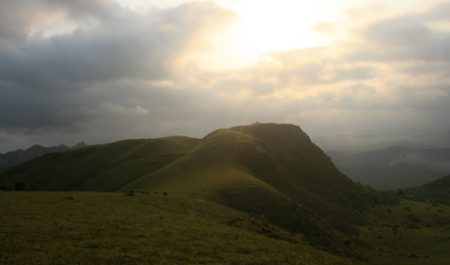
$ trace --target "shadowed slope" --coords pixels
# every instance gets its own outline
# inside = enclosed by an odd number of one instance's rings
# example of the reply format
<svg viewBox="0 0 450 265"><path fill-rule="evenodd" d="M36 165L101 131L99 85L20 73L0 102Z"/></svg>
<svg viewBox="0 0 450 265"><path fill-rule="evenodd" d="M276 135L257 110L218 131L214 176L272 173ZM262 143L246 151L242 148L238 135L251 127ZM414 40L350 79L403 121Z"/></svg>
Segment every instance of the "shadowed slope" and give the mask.
<svg viewBox="0 0 450 265"><path fill-rule="evenodd" d="M22 182L30 186L34 186L42 190L82 190L113 191L121 188L143 174L154 171L185 155L187 151L197 144L197 140L185 137L171 137L152 140L127 140L110 144L91 146L67 152L50 154L21 165L5 172L0 177L0 184L11 186L16 182Z"/></svg>
<svg viewBox="0 0 450 265"><path fill-rule="evenodd" d="M450 204L450 175L447 175L433 182L414 188L407 190L407 193L411 194L415 197L419 199L427 200L435 202L440 202Z"/></svg>
<svg viewBox="0 0 450 265"><path fill-rule="evenodd" d="M335 214L338 222L349 218L351 211L361 209L376 201L375 193L363 188L359 185L353 182L346 176L339 172L328 156L317 146L312 142L306 133L305 133L297 126L286 124L255 124L248 126L241 126L232 128L232 130L247 134L263 142L265 149L286 173L283 174L284 179L281 181L273 180L271 184L295 200L300 201L304 204L314 209L328 218ZM280 176L280 174L276 175L257 166L253 166L251 169L256 175L267 176ZM264 177L269 180L269 177Z"/></svg>
<svg viewBox="0 0 450 265"><path fill-rule="evenodd" d="M21 149L3 154L0 154L0 172L1 172L7 169L18 165L49 153L62 152L66 151L70 149L70 147L63 145L56 146L46 147L39 145L35 145L25 150L21 150Z"/></svg>

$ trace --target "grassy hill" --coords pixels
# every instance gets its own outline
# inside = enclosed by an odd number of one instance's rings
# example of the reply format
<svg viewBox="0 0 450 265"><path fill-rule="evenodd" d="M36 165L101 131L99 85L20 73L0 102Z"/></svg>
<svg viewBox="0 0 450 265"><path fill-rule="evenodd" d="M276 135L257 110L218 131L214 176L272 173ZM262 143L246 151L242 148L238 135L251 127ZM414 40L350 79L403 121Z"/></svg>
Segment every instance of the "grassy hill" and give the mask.
<svg viewBox="0 0 450 265"><path fill-rule="evenodd" d="M214 203L185 196L154 194L137 194L137 196L127 196L121 193L89 193L0 192L0 207L2 211L0 218L0 264L16 265L21 264L37 265L46 264L118 264L122 265L131 264L250 264L347 265L363 265L363 263L337 256L315 249L304 242L301 237L294 236L255 217Z"/></svg>
<svg viewBox="0 0 450 265"><path fill-rule="evenodd" d="M364 212L364 222L358 225L358 234L346 235L346 243L354 251L353 256L359 256L357 260L331 254L310 245L303 237L272 225L259 216L247 214L222 205L183 194L137 193L133 196L128 196L124 193L70 192L0 192L0 264L16 265L21 264L39 265L44 264L207 264L252 264L351 265L448 265L450 242L450 206L424 203L403 199L396 205L380 205L372 207Z"/></svg>
<svg viewBox="0 0 450 265"><path fill-rule="evenodd" d="M168 137L168 138L141 140L127 140L109 144L89 146L61 153L52 153L10 169L0 175L0 185L12 187L15 182L23 182L29 187L33 186L40 190L52 190L56 191L75 190L108 191L115 191L142 175L159 169L181 157L197 144L198 140L185 137Z"/></svg>
<svg viewBox="0 0 450 265"><path fill-rule="evenodd" d="M428 203L419 202L406 199L402 199L398 205L380 205L372 208L364 215L365 224L360 226L358 236L361 255L365 257L368 263L375 265L447 265L450 258L449 250L450 248L450 207L444 204Z"/></svg>
<svg viewBox="0 0 450 265"><path fill-rule="evenodd" d="M214 131L200 140L181 136L156 139L131 140L86 147L61 153L49 154L8 170L0 175L0 185L13 186L17 181L40 190L72 192L0 192L0 264L84 264L93 262L97 264L382 264L416 264L447 265L450 242L450 208L444 205L405 200L390 193L378 192L355 183L337 169L327 155L297 126L285 124L253 124ZM447 177L441 182L431 185L434 194L449 181ZM131 189L138 196L125 196ZM100 191L113 191L116 193L97 193Z"/></svg>
<svg viewBox="0 0 450 265"><path fill-rule="evenodd" d="M290 222L294 219L309 219L305 215L305 211L309 210L327 223L339 228L346 228L357 219L356 211L376 202L377 194L361 187L339 172L328 157L319 149L299 127L285 124L254 124L215 131L207 136L187 155L162 169L143 176L123 188L123 190L134 189L138 190L153 189L201 194L212 200L243 210L261 213L278 222L283 221ZM286 218L286 214L282 215L280 212L290 213L291 218Z"/></svg>
<svg viewBox="0 0 450 265"><path fill-rule="evenodd" d="M409 189L405 192L419 199L450 204L450 175L447 175L433 182L415 188Z"/></svg>
<svg viewBox="0 0 450 265"><path fill-rule="evenodd" d="M388 196L360 186L338 171L329 158L298 126L286 124L253 124L214 131L202 139L195 139L184 137L173 137L150 140L129 140L103 145L92 146L59 154L51 154L24 164L0 175L0 185L11 185L15 182L23 182L43 190L126 191L156 191L183 194L216 202L242 211L261 215L272 223L294 232L305 234L309 241L325 249L339 253L348 251L341 233L355 232L353 227L362 221L359 217L365 209L381 202L391 203L396 201Z"/></svg>

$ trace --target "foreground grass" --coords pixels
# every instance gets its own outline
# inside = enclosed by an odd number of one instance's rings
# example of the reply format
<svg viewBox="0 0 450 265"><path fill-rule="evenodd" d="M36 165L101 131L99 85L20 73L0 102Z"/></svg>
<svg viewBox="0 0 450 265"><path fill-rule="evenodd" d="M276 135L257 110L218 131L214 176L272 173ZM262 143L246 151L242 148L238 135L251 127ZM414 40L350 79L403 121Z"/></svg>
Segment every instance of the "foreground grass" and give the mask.
<svg viewBox="0 0 450 265"><path fill-rule="evenodd" d="M419 202L408 200L402 200L401 203L395 206L384 206L376 207L369 212L366 217L367 224L361 228L359 237L367 244L368 250L365 254L371 264L379 265L383 264L396 265L448 265L450 258L450 206L442 204L435 204Z"/></svg>
<svg viewBox="0 0 450 265"><path fill-rule="evenodd" d="M120 193L91 193L7 192L0 192L0 264L197 264L277 264L332 265L362 264L351 260L331 255L313 248L285 232L249 215L212 203L182 196L157 194L140 194L131 197Z"/></svg>

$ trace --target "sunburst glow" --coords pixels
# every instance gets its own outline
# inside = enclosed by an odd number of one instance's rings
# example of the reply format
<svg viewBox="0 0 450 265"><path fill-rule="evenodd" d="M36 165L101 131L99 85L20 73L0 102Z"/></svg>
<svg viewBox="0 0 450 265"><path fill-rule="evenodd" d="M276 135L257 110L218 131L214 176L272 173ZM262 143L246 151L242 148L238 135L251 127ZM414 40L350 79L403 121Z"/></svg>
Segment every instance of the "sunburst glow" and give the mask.
<svg viewBox="0 0 450 265"><path fill-rule="evenodd" d="M220 60L223 64L232 66L250 64L254 62L262 55L270 51L275 51L310 47L323 45L331 40L330 36L322 35L314 30L315 25L322 20L336 19L337 15L330 13L327 9L322 7L324 1L291 1L287 0L273 1L269 1L243 0L239 1L227 0L221 0L221 4L235 11L237 15L236 22L223 33L217 40L220 56Z"/></svg>
<svg viewBox="0 0 450 265"><path fill-rule="evenodd" d="M239 15L238 20L233 28L233 40L235 45L239 45L249 53L262 53L267 51L294 48L300 46L307 46L315 44L319 41L318 36L313 32L312 28L319 18L318 5L311 1L281 1L286 3L281 4L277 1L240 1L235 8Z"/></svg>

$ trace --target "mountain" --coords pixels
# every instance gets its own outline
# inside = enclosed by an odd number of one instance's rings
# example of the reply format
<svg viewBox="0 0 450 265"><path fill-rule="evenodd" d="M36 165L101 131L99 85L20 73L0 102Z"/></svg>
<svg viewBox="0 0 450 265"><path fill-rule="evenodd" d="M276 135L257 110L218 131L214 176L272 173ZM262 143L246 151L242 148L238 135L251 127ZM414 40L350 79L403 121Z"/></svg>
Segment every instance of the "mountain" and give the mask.
<svg viewBox="0 0 450 265"><path fill-rule="evenodd" d="M60 145L56 146L46 147L39 145L35 145L25 150L20 149L15 151L8 152L4 154L0 154L0 172L20 164L49 153L62 152L71 149L65 145Z"/></svg>
<svg viewBox="0 0 450 265"><path fill-rule="evenodd" d="M417 187L409 189L404 192L411 195L416 198L429 201L436 202L440 202L450 204L450 175L447 175L436 180L430 183Z"/></svg>
<svg viewBox="0 0 450 265"><path fill-rule="evenodd" d="M218 130L208 135L192 150L187 155L162 169L143 176L126 186L125 189L156 189L180 192L202 193L210 199L244 210L264 213L270 217L282 219L276 209L285 212L286 207L313 209L320 217L328 219L333 225L345 224L351 221L351 216L354 210L362 208L369 202L375 200L368 192L339 172L325 153L311 141L309 137L297 126L282 124L254 124L249 126L243 126ZM266 209L268 205L272 205L270 212Z"/></svg>
<svg viewBox="0 0 450 265"><path fill-rule="evenodd" d="M72 149L76 149L83 148L89 146L83 141L82 141L78 143L73 146L72 145Z"/></svg>
<svg viewBox="0 0 450 265"><path fill-rule="evenodd" d="M450 172L450 149L418 149L400 146L394 146L377 150L358 153L354 154L341 152L328 152L339 169L355 180L365 185L369 185L379 189L395 189L412 187L428 183Z"/></svg>
<svg viewBox="0 0 450 265"><path fill-rule="evenodd" d="M0 175L0 185L11 186L18 182L43 190L64 191L74 190L95 191L156 191L179 194L188 194L244 211L263 216L273 223L295 232L301 232L317 243L327 245L326 241L339 236L333 230L352 231L352 225L360 221L358 217L362 210L383 200L388 201L377 192L360 186L341 173L334 165L329 157L297 126L286 124L257 124L217 130L202 139L197 139L180 136L156 139L128 140L109 144L90 146L61 153L49 154L13 168Z"/></svg>

